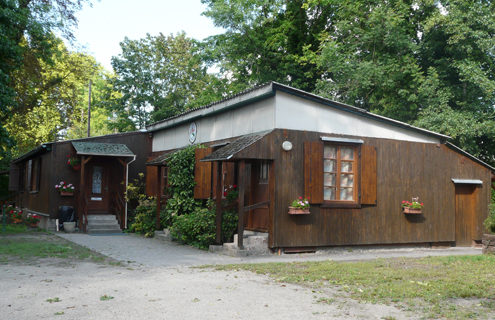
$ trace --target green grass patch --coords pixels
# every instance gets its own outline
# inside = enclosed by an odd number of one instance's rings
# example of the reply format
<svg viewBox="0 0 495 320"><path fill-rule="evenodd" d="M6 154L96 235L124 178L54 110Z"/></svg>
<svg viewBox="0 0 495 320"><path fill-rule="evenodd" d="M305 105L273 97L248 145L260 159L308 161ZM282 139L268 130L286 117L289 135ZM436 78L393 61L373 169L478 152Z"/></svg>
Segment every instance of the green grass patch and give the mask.
<svg viewBox="0 0 495 320"><path fill-rule="evenodd" d="M28 232L28 228L26 225L16 224L6 224L5 226L5 231L2 223L0 223L0 234L15 234L24 233Z"/></svg>
<svg viewBox="0 0 495 320"><path fill-rule="evenodd" d="M115 265L121 265L102 255L92 251L84 247L49 234L37 232L37 233L15 234L0 237L0 263L3 264L21 262L19 263L35 262L40 259L51 258L61 259L67 261L77 260L78 261L88 260L96 263L111 262Z"/></svg>
<svg viewBox="0 0 495 320"><path fill-rule="evenodd" d="M482 255L478 256L465 256L431 257L416 259L407 258L393 259L381 259L372 261L356 262L335 262L329 261L319 262L274 263L219 266L215 269L231 270L242 269L271 276L277 281L309 285L313 287L336 286L342 289L352 297L365 302L404 305L406 309L424 312L426 316L434 318L443 317L457 319L482 318L491 311L495 297L495 255Z"/></svg>

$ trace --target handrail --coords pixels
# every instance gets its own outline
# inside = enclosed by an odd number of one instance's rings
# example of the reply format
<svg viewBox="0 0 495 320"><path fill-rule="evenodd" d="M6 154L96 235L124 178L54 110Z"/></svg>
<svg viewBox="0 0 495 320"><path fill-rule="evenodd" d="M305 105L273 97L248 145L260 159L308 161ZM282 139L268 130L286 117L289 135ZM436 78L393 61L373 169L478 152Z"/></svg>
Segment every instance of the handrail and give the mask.
<svg viewBox="0 0 495 320"><path fill-rule="evenodd" d="M122 228L124 227L125 213L125 202L121 193L117 192L114 192L111 198L112 198L112 206L117 219L120 226Z"/></svg>

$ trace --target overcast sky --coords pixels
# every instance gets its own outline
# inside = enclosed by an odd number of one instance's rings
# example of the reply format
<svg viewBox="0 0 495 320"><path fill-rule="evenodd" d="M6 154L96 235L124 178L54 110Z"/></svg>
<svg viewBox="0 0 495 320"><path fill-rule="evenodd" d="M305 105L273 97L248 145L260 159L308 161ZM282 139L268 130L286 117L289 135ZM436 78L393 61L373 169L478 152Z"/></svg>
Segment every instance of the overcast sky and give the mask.
<svg viewBox="0 0 495 320"><path fill-rule="evenodd" d="M148 33L155 36L160 32L166 35L171 34L176 34L181 31L185 31L188 36L200 40L211 35L221 33L221 29L214 27L211 20L201 15L205 8L199 0L101 0L94 3L92 7L87 6L78 14L79 26L75 33L78 48L72 48L93 55L107 70L112 70L110 62L112 57L121 53L119 44L126 36L132 39L141 39Z"/></svg>

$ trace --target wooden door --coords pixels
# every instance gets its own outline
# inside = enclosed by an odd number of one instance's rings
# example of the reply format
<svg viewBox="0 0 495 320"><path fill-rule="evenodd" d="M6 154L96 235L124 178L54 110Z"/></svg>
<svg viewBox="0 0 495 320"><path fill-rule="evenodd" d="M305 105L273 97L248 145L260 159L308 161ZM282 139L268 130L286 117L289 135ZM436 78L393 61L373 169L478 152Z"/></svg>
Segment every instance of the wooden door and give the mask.
<svg viewBox="0 0 495 320"><path fill-rule="evenodd" d="M109 213L109 178L110 164L104 161L96 161L94 162L90 162L87 166L88 169L86 177L86 194L88 198L88 214L105 214Z"/></svg>
<svg viewBox="0 0 495 320"><path fill-rule="evenodd" d="M251 179L249 197L249 205L252 205L268 201L269 200L269 179L270 175L269 173L270 163L267 161L257 161L252 163L251 170ZM259 208L249 211L245 228L249 230L267 232L269 231L269 203Z"/></svg>
<svg viewBox="0 0 495 320"><path fill-rule="evenodd" d="M476 229L477 217L476 213L477 207L477 196L478 188L474 185L455 185L455 199L456 203L455 224L456 229L455 234L456 246L471 246L476 238Z"/></svg>

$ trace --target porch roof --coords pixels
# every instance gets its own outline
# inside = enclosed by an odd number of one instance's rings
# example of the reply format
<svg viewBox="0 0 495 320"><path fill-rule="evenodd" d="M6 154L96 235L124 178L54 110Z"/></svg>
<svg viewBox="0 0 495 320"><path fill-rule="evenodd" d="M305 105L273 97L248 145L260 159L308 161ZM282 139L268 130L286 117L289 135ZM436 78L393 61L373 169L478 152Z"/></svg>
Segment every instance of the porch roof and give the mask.
<svg viewBox="0 0 495 320"><path fill-rule="evenodd" d="M147 166L162 166L166 165L166 162L169 156L175 152L175 149L174 151L166 152L152 159L147 162L146 163Z"/></svg>
<svg viewBox="0 0 495 320"><path fill-rule="evenodd" d="M129 157L135 156L133 152L124 144L108 143L82 142L77 142L73 141L72 144L76 151L77 155L85 155L106 156Z"/></svg>
<svg viewBox="0 0 495 320"><path fill-rule="evenodd" d="M253 144L261 139L273 130L271 130L245 135L224 146L213 152L209 155L199 161L225 161L231 159L235 155Z"/></svg>

